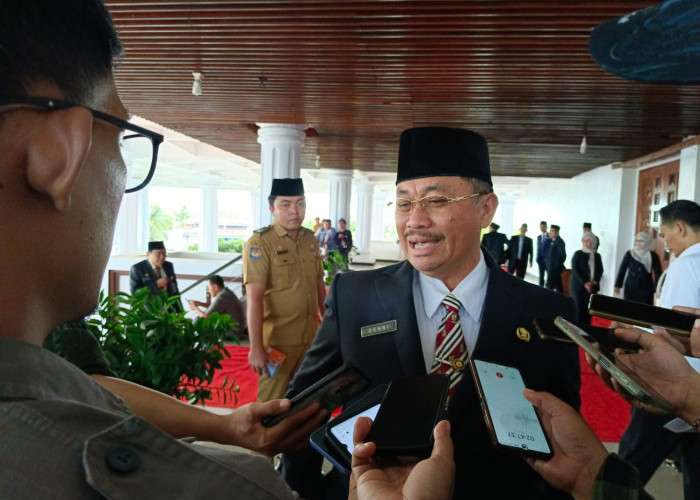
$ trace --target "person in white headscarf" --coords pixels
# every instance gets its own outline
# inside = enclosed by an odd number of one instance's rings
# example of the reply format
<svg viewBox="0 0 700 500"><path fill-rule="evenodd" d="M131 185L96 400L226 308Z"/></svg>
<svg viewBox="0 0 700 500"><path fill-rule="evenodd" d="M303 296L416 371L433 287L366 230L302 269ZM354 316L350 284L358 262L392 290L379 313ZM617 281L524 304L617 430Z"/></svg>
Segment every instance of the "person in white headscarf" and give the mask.
<svg viewBox="0 0 700 500"><path fill-rule="evenodd" d="M650 234L646 232L640 232L635 236L634 247L625 254L620 266L615 283L615 292L619 294L622 288L624 299L653 305L654 292L662 271L659 257L652 249L653 240Z"/></svg>
<svg viewBox="0 0 700 500"><path fill-rule="evenodd" d="M571 277L569 287L570 294L576 304L578 321L580 325L588 325L591 321L591 317L588 313L588 303L591 294L596 293L599 289L599 283L603 273L603 267L601 257L597 252L596 245L597 240L595 235L591 232L585 232L582 238L582 248L574 253L571 263Z"/></svg>

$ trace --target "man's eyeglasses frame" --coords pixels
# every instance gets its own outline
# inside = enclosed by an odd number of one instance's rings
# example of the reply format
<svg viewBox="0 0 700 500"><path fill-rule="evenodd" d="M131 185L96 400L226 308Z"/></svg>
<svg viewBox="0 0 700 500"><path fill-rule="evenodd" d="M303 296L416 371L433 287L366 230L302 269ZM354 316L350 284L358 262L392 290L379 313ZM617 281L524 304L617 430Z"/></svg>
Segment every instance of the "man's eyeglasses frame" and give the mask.
<svg viewBox="0 0 700 500"><path fill-rule="evenodd" d="M468 195L465 195L453 198L448 196L430 195L426 196L417 200L400 197L396 197L396 212L401 215L410 215L416 204L420 204L423 210L425 210L429 212L432 207L427 204L431 201L437 201L444 202L445 206L452 203L469 199L488 194L488 192L481 192ZM410 202L410 208L406 210L400 208L399 204L401 201L406 202ZM444 208L442 206L434 208Z"/></svg>
<svg viewBox="0 0 700 500"><path fill-rule="evenodd" d="M124 136L123 139L128 139L137 136L142 136L148 138L152 144L152 155L151 162L148 174L142 182L136 186L125 190L126 194L137 191L148 185L154 174L157 161L159 145L164 141L163 135L157 133L138 126L116 117L80 104L49 98L25 96L16 96L12 97L0 96L0 112L23 107L35 107L49 111L58 110L63 110L78 106L86 109L90 111L94 118L104 121L124 130L134 132L134 134Z"/></svg>

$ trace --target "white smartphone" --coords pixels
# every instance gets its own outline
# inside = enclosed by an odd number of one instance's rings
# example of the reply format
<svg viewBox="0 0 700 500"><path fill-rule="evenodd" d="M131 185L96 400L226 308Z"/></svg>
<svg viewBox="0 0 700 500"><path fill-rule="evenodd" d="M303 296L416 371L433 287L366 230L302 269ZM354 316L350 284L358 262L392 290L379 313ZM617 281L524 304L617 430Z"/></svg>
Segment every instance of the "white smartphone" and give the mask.
<svg viewBox="0 0 700 500"><path fill-rule="evenodd" d="M468 363L480 398L485 419L494 447L503 450L540 458L550 458L552 454L549 443L533 406L523 395L525 385L520 372L517 368L474 359L470 359Z"/></svg>

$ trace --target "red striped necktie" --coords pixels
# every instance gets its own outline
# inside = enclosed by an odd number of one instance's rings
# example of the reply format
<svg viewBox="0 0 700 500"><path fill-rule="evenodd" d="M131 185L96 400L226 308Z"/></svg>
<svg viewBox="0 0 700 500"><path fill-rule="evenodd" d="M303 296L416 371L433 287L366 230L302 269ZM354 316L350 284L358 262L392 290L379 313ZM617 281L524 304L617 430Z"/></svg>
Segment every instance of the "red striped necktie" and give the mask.
<svg viewBox="0 0 700 500"><path fill-rule="evenodd" d="M430 370L430 374L446 374L450 380L450 385L448 395L448 401L454 393L459 382L468 356L468 351L461 328L459 313L461 303L458 298L450 294L443 299L442 304L446 308L446 313L441 322L437 333L435 351L435 360Z"/></svg>

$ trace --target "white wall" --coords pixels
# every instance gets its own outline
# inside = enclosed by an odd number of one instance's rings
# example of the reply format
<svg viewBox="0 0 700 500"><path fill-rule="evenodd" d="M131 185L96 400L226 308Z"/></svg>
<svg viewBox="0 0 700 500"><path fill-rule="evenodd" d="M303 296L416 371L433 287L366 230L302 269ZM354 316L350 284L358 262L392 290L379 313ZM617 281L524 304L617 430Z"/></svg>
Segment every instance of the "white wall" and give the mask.
<svg viewBox="0 0 700 500"><path fill-rule="evenodd" d="M612 295L615 272L624 252L630 247L633 238L627 238L629 243L618 259L618 238L620 234L621 192L622 178L627 176L627 171L603 166L570 179L543 178L530 181L522 195L516 195L513 222L518 226L524 222L528 224L529 230L528 234L534 240L539 233L539 222L545 219L550 226L553 222L561 227L560 235L566 243L567 257L565 265L570 268L570 260L576 250L581 249L582 222L592 222L593 232L601 239L599 249L605 270L601 282L601 292ZM538 269L536 264L527 271L534 276L538 276ZM497 195L499 180L495 178L494 183ZM632 218L635 210L632 206Z"/></svg>

